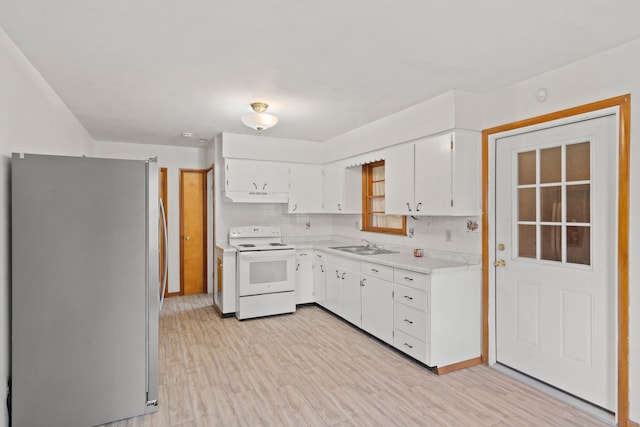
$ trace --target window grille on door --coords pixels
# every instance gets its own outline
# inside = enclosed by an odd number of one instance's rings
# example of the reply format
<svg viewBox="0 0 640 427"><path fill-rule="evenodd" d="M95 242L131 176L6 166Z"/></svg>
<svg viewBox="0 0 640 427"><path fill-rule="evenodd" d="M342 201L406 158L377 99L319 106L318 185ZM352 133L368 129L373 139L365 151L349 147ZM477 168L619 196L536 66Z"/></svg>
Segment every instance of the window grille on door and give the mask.
<svg viewBox="0 0 640 427"><path fill-rule="evenodd" d="M516 229L518 257L572 264L591 265L591 191L590 142L581 142L517 153L517 214Z"/></svg>

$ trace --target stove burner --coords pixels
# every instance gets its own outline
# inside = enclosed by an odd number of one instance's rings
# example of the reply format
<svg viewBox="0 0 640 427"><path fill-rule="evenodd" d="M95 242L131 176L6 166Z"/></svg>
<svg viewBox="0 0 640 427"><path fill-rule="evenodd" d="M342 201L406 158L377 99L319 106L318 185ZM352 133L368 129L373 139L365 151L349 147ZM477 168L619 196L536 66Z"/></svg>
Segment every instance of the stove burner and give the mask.
<svg viewBox="0 0 640 427"><path fill-rule="evenodd" d="M287 246L287 244L285 243L269 243L269 246Z"/></svg>
<svg viewBox="0 0 640 427"><path fill-rule="evenodd" d="M237 246L242 247L255 247L255 244L240 244Z"/></svg>

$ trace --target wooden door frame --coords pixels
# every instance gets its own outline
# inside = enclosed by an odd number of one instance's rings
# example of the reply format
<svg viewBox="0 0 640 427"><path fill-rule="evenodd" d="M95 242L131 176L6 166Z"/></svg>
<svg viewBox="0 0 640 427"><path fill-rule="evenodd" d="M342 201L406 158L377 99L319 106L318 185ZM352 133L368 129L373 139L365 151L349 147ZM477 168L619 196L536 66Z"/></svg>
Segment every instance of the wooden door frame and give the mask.
<svg viewBox="0 0 640 427"><path fill-rule="evenodd" d="M207 170L195 169L180 169L179 186L179 218L180 224L180 288L179 295L184 295L184 203L183 180L184 173L200 173L203 177L203 186L202 190L203 198L203 237L202 235L203 245L202 249L203 253L203 264L204 268L203 275L203 293L207 293L207 277L208 273L207 258L207 210Z"/></svg>
<svg viewBox="0 0 640 427"><path fill-rule="evenodd" d="M489 148L490 136L501 133L540 124L614 107L618 107L618 177L617 187L618 193L617 220L618 218L617 245L617 332L618 352L617 367L617 418L619 426L624 427L631 425L629 419L629 381L628 377L629 327L629 270L629 176L630 154L630 121L631 95L627 94L616 97L527 119L483 130L482 135L482 286L482 360L487 365L489 361L489 293L490 283L489 272L490 250L489 245L490 233L494 231L489 229L489 210L495 210L489 204ZM492 172L496 172L494 163Z"/></svg>

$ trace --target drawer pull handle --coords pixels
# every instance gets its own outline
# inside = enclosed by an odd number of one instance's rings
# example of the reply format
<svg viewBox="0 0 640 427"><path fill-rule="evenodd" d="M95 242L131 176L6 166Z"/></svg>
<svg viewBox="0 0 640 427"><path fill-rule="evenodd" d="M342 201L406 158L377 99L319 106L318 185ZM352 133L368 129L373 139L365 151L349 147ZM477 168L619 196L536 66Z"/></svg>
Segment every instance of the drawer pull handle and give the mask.
<svg viewBox="0 0 640 427"><path fill-rule="evenodd" d="M413 297L411 297L406 295L403 297L409 300L413 300Z"/></svg>
<svg viewBox="0 0 640 427"><path fill-rule="evenodd" d="M308 256L307 255L306 253L300 253L299 256L304 257Z"/></svg>
<svg viewBox="0 0 640 427"><path fill-rule="evenodd" d="M409 281L413 281L413 278L409 277L404 277L404 279Z"/></svg>
<svg viewBox="0 0 640 427"><path fill-rule="evenodd" d="M405 322L411 324L413 324L413 321L411 321L408 319L404 319Z"/></svg>
<svg viewBox="0 0 640 427"><path fill-rule="evenodd" d="M413 346L405 342L404 345L405 346L411 349L413 348Z"/></svg>
<svg viewBox="0 0 640 427"><path fill-rule="evenodd" d="M377 273L380 271L377 269L372 268L371 271Z"/></svg>

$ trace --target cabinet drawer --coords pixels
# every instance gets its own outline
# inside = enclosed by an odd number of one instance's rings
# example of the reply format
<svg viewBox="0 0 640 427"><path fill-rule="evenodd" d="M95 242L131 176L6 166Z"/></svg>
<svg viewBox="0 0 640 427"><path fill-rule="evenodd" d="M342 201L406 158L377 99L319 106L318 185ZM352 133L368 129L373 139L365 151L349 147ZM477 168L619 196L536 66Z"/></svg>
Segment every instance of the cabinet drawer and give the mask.
<svg viewBox="0 0 640 427"><path fill-rule="evenodd" d="M393 281L393 267L385 266L364 261L361 264L361 274L379 278L390 282Z"/></svg>
<svg viewBox="0 0 640 427"><path fill-rule="evenodd" d="M402 331L412 336L421 340L426 340L426 312L412 308L394 301L394 328Z"/></svg>
<svg viewBox="0 0 640 427"><path fill-rule="evenodd" d="M313 255L312 257L313 251L311 250L297 250L296 253L296 258L298 261L302 261L309 260L309 261L313 260Z"/></svg>
<svg viewBox="0 0 640 427"><path fill-rule="evenodd" d="M325 261L325 253L323 252L315 251L313 257L314 260L317 261Z"/></svg>
<svg viewBox="0 0 640 427"><path fill-rule="evenodd" d="M427 301L426 292L420 290L397 284L394 284L394 301L405 305L413 308L419 310L426 312L427 310Z"/></svg>
<svg viewBox="0 0 640 427"><path fill-rule="evenodd" d="M427 290L429 275L408 270L400 269L395 268L394 271L394 282L400 284L425 291Z"/></svg>
<svg viewBox="0 0 640 427"><path fill-rule="evenodd" d="M332 255L327 255L326 260L327 264L331 264L337 266L357 272L361 271L360 270L360 261L345 257L334 256Z"/></svg>
<svg viewBox="0 0 640 427"><path fill-rule="evenodd" d="M412 357L424 363L426 359L426 346L425 342L418 339L409 335L398 329L394 329L394 347L398 349Z"/></svg>

